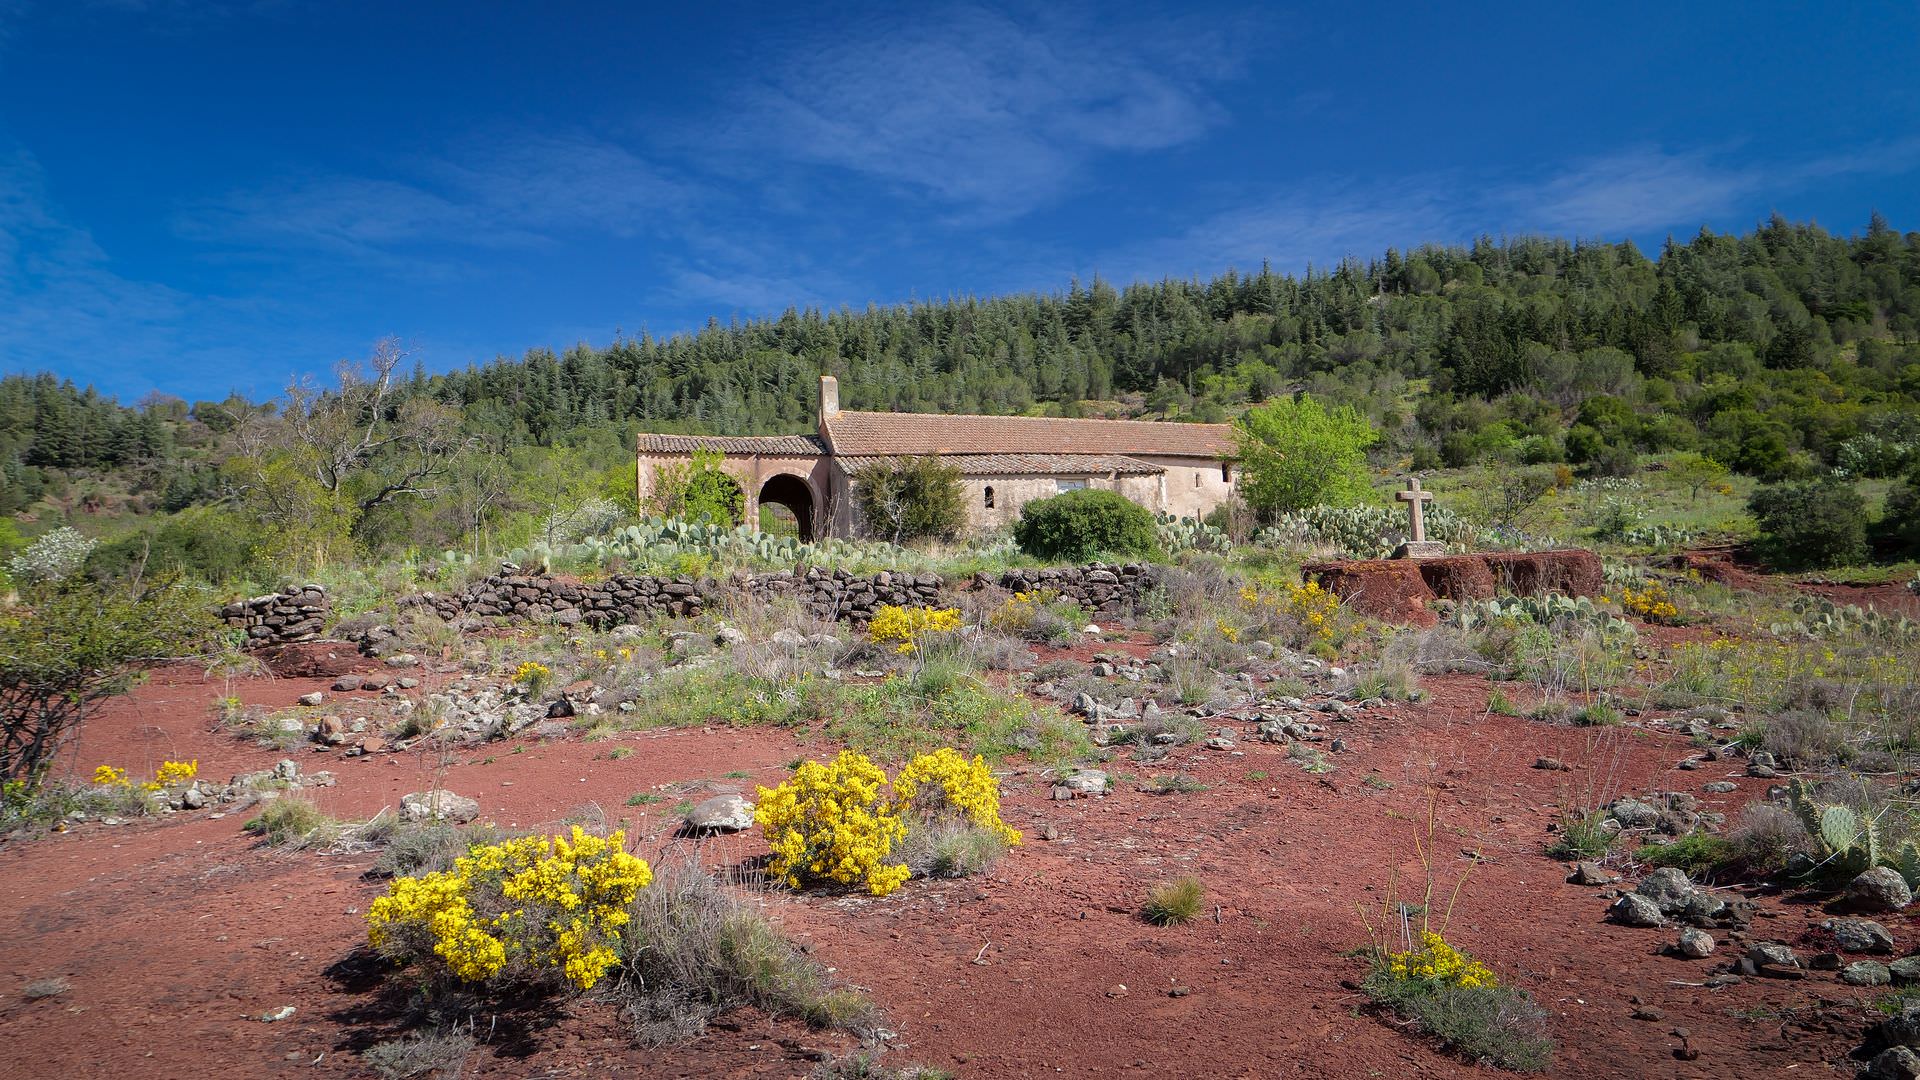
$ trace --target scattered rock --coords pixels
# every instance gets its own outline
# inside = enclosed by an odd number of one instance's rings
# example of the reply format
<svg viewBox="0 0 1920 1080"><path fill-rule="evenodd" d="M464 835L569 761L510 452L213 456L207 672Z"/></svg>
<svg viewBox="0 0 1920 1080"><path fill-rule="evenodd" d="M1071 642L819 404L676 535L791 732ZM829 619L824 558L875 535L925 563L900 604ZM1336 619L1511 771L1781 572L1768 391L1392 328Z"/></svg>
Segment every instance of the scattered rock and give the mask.
<svg viewBox="0 0 1920 1080"><path fill-rule="evenodd" d="M569 698L563 695L549 704L546 713L548 719L564 719L573 717L577 714L575 707Z"/></svg>
<svg viewBox="0 0 1920 1080"><path fill-rule="evenodd" d="M754 805L738 794L724 794L707 799L694 806L685 816L683 830L690 835L742 832L754 825Z"/></svg>
<svg viewBox="0 0 1920 1080"><path fill-rule="evenodd" d="M1128 993L1128 988L1123 984L1117 984L1106 990L1106 996L1113 999L1124 998Z"/></svg>
<svg viewBox="0 0 1920 1080"><path fill-rule="evenodd" d="M1737 791L1738 785L1730 781L1713 781L1703 785L1702 790L1708 793L1722 794Z"/></svg>
<svg viewBox="0 0 1920 1080"><path fill-rule="evenodd" d="M1206 749L1218 751L1231 751L1236 749L1236 744L1233 739L1224 737L1213 737L1208 739L1202 744Z"/></svg>
<svg viewBox="0 0 1920 1080"><path fill-rule="evenodd" d="M461 824L472 821L479 816L480 806L476 800L444 790L410 793L403 796L400 801L402 819L411 821L441 820Z"/></svg>
<svg viewBox="0 0 1920 1080"><path fill-rule="evenodd" d="M1905 984L1920 982L1920 955L1913 955L1893 961L1887 966L1894 983Z"/></svg>
<svg viewBox="0 0 1920 1080"><path fill-rule="evenodd" d="M1571 771L1571 766L1554 757L1538 757L1532 767L1536 769L1550 771Z"/></svg>
<svg viewBox="0 0 1920 1080"><path fill-rule="evenodd" d="M332 685L332 689L337 692L350 692L359 690L362 686L362 678L358 675L349 674L342 676Z"/></svg>
<svg viewBox="0 0 1920 1080"><path fill-rule="evenodd" d="M1681 956L1694 959L1706 958L1712 954L1716 946L1714 937L1704 930L1690 928L1680 931L1674 952Z"/></svg>
<svg viewBox="0 0 1920 1080"><path fill-rule="evenodd" d="M325 699L324 693L320 691L314 691L299 696L296 700L299 705L312 707L320 705Z"/></svg>
<svg viewBox="0 0 1920 1080"><path fill-rule="evenodd" d="M1624 827L1631 828L1653 828L1659 824L1661 815L1659 810L1650 804L1639 800L1624 797L1615 801L1609 808L1609 815Z"/></svg>
<svg viewBox="0 0 1920 1080"><path fill-rule="evenodd" d="M1107 773L1101 770L1084 768L1076 770L1059 781L1056 787L1066 788L1070 796L1081 795L1091 796L1105 794L1109 786L1109 778Z"/></svg>
<svg viewBox="0 0 1920 1080"><path fill-rule="evenodd" d="M713 640L716 645L726 647L743 645L749 642L748 634L736 628L722 623L714 632Z"/></svg>
<svg viewBox="0 0 1920 1080"><path fill-rule="evenodd" d="M1608 918L1615 923L1632 927L1657 927L1666 924L1659 905L1652 900L1636 893L1621 895L1608 910Z"/></svg>
<svg viewBox="0 0 1920 1080"><path fill-rule="evenodd" d="M1575 868L1566 880L1570 883L1592 887L1603 886L1618 881L1619 877L1608 872L1597 863L1586 861L1575 863Z"/></svg>
<svg viewBox="0 0 1920 1080"><path fill-rule="evenodd" d="M806 646L807 642L806 636L797 630L790 628L781 628L773 633L770 638L771 642L785 649L792 650L797 650Z"/></svg>
<svg viewBox="0 0 1920 1080"><path fill-rule="evenodd" d="M1887 986L1892 980L1892 975L1887 965L1871 960L1861 960L1848 965L1842 969L1839 978L1841 982L1855 986Z"/></svg>
<svg viewBox="0 0 1920 1080"><path fill-rule="evenodd" d="M258 1019L262 1022L275 1022L288 1019L295 1015L297 1008L291 1005L287 1005L259 1014Z"/></svg>
<svg viewBox="0 0 1920 1080"><path fill-rule="evenodd" d="M1846 890L1846 900L1858 910L1873 912L1902 910L1913 902L1912 892L1898 872L1890 867L1876 866L1865 871L1854 878Z"/></svg>
<svg viewBox="0 0 1920 1080"><path fill-rule="evenodd" d="M1829 920L1821 925L1833 934L1840 951L1855 953L1888 954L1894 950L1894 940L1890 932L1882 925L1871 920L1846 918Z"/></svg>
<svg viewBox="0 0 1920 1080"><path fill-rule="evenodd" d="M1663 914L1677 914L1686 910L1697 891L1683 870L1673 867L1664 867L1655 871L1640 882L1635 892L1655 902Z"/></svg>
<svg viewBox="0 0 1920 1080"><path fill-rule="evenodd" d="M1768 973L1784 970L1798 970L1801 966L1798 958L1792 949L1785 944L1774 942L1761 942L1750 945L1746 957L1747 961L1758 971Z"/></svg>
<svg viewBox="0 0 1920 1080"><path fill-rule="evenodd" d="M1894 1045L1875 1056L1861 1076L1867 1080L1920 1080L1920 1055L1905 1045Z"/></svg>

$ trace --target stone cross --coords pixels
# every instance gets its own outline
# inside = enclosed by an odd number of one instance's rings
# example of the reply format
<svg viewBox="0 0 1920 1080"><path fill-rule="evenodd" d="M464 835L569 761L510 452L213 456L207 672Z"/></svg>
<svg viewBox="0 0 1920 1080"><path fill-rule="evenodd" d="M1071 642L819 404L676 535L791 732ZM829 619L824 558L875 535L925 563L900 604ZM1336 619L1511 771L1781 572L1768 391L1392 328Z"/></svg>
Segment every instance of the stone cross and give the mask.
<svg viewBox="0 0 1920 1080"><path fill-rule="evenodd" d="M1424 504L1433 499L1433 493L1422 489L1418 476L1408 478L1406 489L1396 493L1394 498L1408 503L1408 511L1410 523L1410 543L1421 543L1426 540L1424 521Z"/></svg>

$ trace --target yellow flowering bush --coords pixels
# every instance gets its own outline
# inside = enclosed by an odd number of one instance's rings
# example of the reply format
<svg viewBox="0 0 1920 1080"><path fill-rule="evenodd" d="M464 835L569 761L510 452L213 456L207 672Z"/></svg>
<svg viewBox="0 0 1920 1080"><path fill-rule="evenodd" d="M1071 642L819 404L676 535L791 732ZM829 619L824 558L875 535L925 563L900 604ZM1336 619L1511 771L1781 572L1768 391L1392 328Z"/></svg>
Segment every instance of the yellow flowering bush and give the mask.
<svg viewBox="0 0 1920 1080"><path fill-rule="evenodd" d="M977 755L970 759L951 747L918 756L904 767L893 783L895 812L911 820L925 820L953 814L1013 845L1019 844L1022 835L1003 821L999 811L998 784L983 758Z"/></svg>
<svg viewBox="0 0 1920 1080"><path fill-rule="evenodd" d="M1418 948L1405 951L1388 953L1385 959L1387 971L1399 978L1433 981L1468 988L1498 986L1497 979L1486 965L1448 944L1439 933L1428 930L1420 930Z"/></svg>
<svg viewBox="0 0 1920 1080"><path fill-rule="evenodd" d="M367 915L369 944L394 960L428 963L467 983L557 974L576 989L590 989L619 959L620 930L630 921L629 905L653 877L647 861L624 852L624 832L596 837L575 826L570 837L526 837L475 847L456 861L453 870L395 879L387 894L375 900Z"/></svg>
<svg viewBox="0 0 1920 1080"><path fill-rule="evenodd" d="M986 619L991 628L1016 635L1025 633L1033 628L1040 613L1058 599L1057 591L1049 589L1036 589L1025 591L1017 591L1002 602Z"/></svg>
<svg viewBox="0 0 1920 1080"><path fill-rule="evenodd" d="M910 876L906 865L888 861L895 845L904 838L907 826L880 790L888 782L885 772L864 755L849 748L829 763L803 762L789 779L774 789L759 788L755 819L766 831L772 853L771 872L796 889L813 880L865 887L874 896L888 895Z"/></svg>
<svg viewBox="0 0 1920 1080"><path fill-rule="evenodd" d="M877 610L868 627L868 639L877 644L894 645L896 653L909 654L915 652L922 637L927 634L957 631L961 623L960 613L954 608L901 607L894 605L884 605Z"/></svg>
<svg viewBox="0 0 1920 1080"><path fill-rule="evenodd" d="M1642 589L1637 590L1629 586L1621 588L1620 604L1623 611L1651 622L1670 622L1678 618L1679 610L1672 600L1666 588L1658 582L1650 582Z"/></svg>
<svg viewBox="0 0 1920 1080"><path fill-rule="evenodd" d="M1335 640L1340 609L1339 598L1313 580L1302 583L1283 583L1279 591L1271 593L1248 585L1241 590L1240 598L1245 605L1259 613L1291 622L1297 629L1294 645L1304 645L1316 642L1330 644Z"/></svg>
<svg viewBox="0 0 1920 1080"><path fill-rule="evenodd" d="M197 775L199 762L195 759L187 762L163 761L156 772L155 777L136 786L147 792L159 791L167 787L190 783ZM91 781L97 785L108 787L125 787L130 788L135 786L126 770L107 764L97 766Z"/></svg>
<svg viewBox="0 0 1920 1080"><path fill-rule="evenodd" d="M552 673L550 668L536 661L529 660L520 664L511 677L511 683L520 687L530 696L538 696L551 681Z"/></svg>

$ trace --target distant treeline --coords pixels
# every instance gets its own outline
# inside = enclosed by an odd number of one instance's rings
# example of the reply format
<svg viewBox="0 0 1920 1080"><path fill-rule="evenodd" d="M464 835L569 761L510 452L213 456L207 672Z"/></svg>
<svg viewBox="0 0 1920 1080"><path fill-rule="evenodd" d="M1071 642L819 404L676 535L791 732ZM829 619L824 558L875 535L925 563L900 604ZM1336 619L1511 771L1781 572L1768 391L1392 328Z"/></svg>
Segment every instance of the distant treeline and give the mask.
<svg viewBox="0 0 1920 1080"><path fill-rule="evenodd" d="M1299 390L1361 409L1384 434L1375 452L1428 464L1486 461L1564 462L1603 474L1630 470L1641 453L1693 449L1736 470L1771 479L1839 467L1851 475L1903 473L1914 465L1920 424L1920 233L1896 233L1876 214L1861 234L1844 236L1777 218L1742 236L1701 232L1648 258L1631 243L1484 238L1467 247L1425 247L1293 274L1229 271L1208 281L1173 280L1116 287L1097 279L1056 293L962 298L852 311L789 310L777 318L709 325L695 333L532 352L449 373L404 375L383 409L425 397L454 410L462 433L491 450L571 446L609 463L640 429L772 433L809 430L817 375L838 374L848 408L959 412L1141 415L1190 420L1226 420L1250 403ZM176 509L229 497L217 469L238 420L274 407L235 399L189 403L155 396L132 408L45 375L0 378L0 512L16 512L86 476L122 476L134 510Z"/></svg>

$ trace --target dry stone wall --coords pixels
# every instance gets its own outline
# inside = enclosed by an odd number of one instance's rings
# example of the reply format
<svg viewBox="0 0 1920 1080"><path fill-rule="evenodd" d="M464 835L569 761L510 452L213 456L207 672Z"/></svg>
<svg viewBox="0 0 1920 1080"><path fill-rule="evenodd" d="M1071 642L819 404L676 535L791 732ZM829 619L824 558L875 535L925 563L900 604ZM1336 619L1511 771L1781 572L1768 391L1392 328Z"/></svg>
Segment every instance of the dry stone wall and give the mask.
<svg viewBox="0 0 1920 1080"><path fill-rule="evenodd" d="M1118 564L1093 563L1082 566L1010 569L996 575L982 572L975 575L973 581L975 588L997 588L1010 592L1025 592L1037 589L1054 591L1061 598L1073 601L1093 612L1108 617L1132 613L1145 593L1158 586L1163 569L1140 563Z"/></svg>
<svg viewBox="0 0 1920 1080"><path fill-rule="evenodd" d="M549 575L501 572L449 593L425 593L401 599L400 608L429 611L448 622L475 620L485 624L540 622L601 627L702 614L729 593L767 600L792 596L816 619L865 625L882 606L939 606L953 601L949 593L962 587L1013 592L1047 589L1109 619L1132 613L1144 591L1156 585L1161 570L1145 564L1091 564L1083 566L1012 570L949 583L934 574L892 570L858 576L843 569L810 568L756 575L738 575L724 580L618 574L588 583ZM246 628L251 646L314 640L323 632L332 612L324 590L316 584L227 604L219 614L228 625ZM340 631L350 638L366 628L342 626Z"/></svg>
<svg viewBox="0 0 1920 1080"><path fill-rule="evenodd" d="M262 646L315 640L321 635L331 617L331 603L324 588L316 584L308 584L269 594L235 601L222 607L218 615L225 625L246 631L249 646Z"/></svg>

